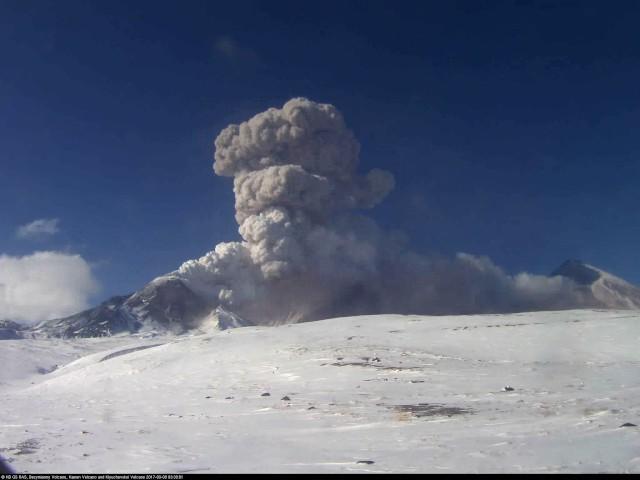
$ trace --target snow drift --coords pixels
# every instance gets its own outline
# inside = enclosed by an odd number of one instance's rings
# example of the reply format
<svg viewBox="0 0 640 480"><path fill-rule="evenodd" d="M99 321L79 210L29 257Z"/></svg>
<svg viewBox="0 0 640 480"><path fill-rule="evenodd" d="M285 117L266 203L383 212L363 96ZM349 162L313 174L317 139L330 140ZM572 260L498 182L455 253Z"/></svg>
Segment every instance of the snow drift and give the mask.
<svg viewBox="0 0 640 480"><path fill-rule="evenodd" d="M639 473L638 446L640 418L640 353L638 349L640 311L572 311L441 317L384 315L344 318L277 327L252 327L178 337L170 335L146 339L139 335L97 339L5 341L0 350L0 383L0 402L2 406L1 453L19 473L53 472L102 473L138 472L151 473L347 473L351 472L562 473Z"/></svg>

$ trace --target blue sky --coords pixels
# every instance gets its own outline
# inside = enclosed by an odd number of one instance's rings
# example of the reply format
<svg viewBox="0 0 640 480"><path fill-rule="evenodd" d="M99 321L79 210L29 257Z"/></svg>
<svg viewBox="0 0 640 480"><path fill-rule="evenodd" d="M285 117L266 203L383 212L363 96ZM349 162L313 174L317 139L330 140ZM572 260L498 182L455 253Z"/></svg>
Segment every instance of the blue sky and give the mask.
<svg viewBox="0 0 640 480"><path fill-rule="evenodd" d="M77 253L92 263L103 288L94 299L135 290L155 276L177 268L183 261L203 254L220 241L237 239L231 180L213 175L213 139L222 128L299 95L338 106L362 145L361 169L384 168L395 174L398 188L371 214L384 226L407 232L416 251L486 254L509 272L548 273L568 257L580 258L640 284L640 188L640 87L640 3L571 1L260 2L1 1L0 9L0 253L16 256L43 249ZM17 228L37 219L59 219L57 233L33 238L16 236Z"/></svg>

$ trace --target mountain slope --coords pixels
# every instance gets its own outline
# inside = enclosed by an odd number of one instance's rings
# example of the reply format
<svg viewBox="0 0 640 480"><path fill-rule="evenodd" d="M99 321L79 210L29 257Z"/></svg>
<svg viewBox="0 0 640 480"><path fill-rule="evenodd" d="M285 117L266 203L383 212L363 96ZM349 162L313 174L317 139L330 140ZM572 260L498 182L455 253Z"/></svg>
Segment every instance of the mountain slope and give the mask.
<svg viewBox="0 0 640 480"><path fill-rule="evenodd" d="M108 336L124 332L134 332L139 328L140 324L123 306L129 296L117 296L111 298L94 308L86 310L68 317L40 322L29 331L37 335L41 335L65 338L76 337L99 337Z"/></svg>
<svg viewBox="0 0 640 480"><path fill-rule="evenodd" d="M157 337L142 344L129 338L7 341L16 349L29 349L29 358L50 353L45 342L56 342L57 352L87 352L81 345L93 345L86 355L47 374L26 377L21 384L0 387L3 426L0 437L3 453L18 472L163 472L331 472L639 472L640 427L622 425L640 425L640 388L638 340L640 333L640 312L583 310L495 315L425 317L392 315L352 317L276 327L246 327L203 335ZM97 342L104 342L104 351L96 351Z"/></svg>
<svg viewBox="0 0 640 480"><path fill-rule="evenodd" d="M204 298L191 290L179 277L169 274L157 278L127 299L124 305L128 312L136 318L140 323L146 327L177 333L181 333L199 326L204 317L208 315L215 307Z"/></svg>
<svg viewBox="0 0 640 480"><path fill-rule="evenodd" d="M22 338L22 334L21 333L24 327L16 322L9 320L0 320L0 340L10 340Z"/></svg>
<svg viewBox="0 0 640 480"><path fill-rule="evenodd" d="M578 260L568 260L550 275L555 276L559 275L572 279L586 295L592 298L595 305L602 308L623 309L640 309L640 288L637 287L609 273Z"/></svg>
<svg viewBox="0 0 640 480"><path fill-rule="evenodd" d="M34 335L66 338L81 337L98 337L149 330L179 334L199 326L215 307L196 294L180 279L170 274L156 278L139 291L131 295L114 297L93 308L68 317L41 322L28 331Z"/></svg>

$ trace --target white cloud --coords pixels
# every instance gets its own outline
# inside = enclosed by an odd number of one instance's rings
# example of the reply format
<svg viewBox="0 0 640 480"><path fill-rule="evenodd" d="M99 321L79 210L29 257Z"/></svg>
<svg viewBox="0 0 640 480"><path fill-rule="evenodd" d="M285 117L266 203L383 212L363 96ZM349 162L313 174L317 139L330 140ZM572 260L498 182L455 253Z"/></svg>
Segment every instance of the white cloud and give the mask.
<svg viewBox="0 0 640 480"><path fill-rule="evenodd" d="M34 239L46 237L54 235L59 232L59 219L54 218L52 219L38 219L19 227L16 232L17 238Z"/></svg>
<svg viewBox="0 0 640 480"><path fill-rule="evenodd" d="M23 257L0 254L0 319L6 318L29 324L43 320L71 315L88 307L89 297L98 291L99 285L93 274L91 266L79 255L50 251L40 251Z"/></svg>

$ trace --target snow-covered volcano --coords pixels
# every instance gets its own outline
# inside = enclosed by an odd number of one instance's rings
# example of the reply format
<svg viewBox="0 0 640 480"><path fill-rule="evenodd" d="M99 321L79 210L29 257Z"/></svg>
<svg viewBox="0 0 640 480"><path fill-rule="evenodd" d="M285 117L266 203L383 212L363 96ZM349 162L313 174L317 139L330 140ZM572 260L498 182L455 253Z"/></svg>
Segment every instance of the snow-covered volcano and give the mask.
<svg viewBox="0 0 640 480"><path fill-rule="evenodd" d="M601 308L624 309L640 309L640 289L622 279L595 267L577 260L568 260L551 274L553 276L564 276L574 281L584 293L588 297L592 298L593 305Z"/></svg>
<svg viewBox="0 0 640 480"><path fill-rule="evenodd" d="M510 275L487 257L461 252L450 258L438 255L424 255L412 250L404 234L386 229L365 212L383 201L396 185L392 173L375 168L363 173L359 170L360 144L335 105L316 102L306 98L292 98L280 108L269 108L240 123L228 125L216 136L213 169L217 175L233 178L234 215L238 225L239 240L219 243L199 258L187 260L174 271L157 278L131 296L110 299L98 307L69 317L43 322L20 335L39 334L62 337L101 336L149 330L180 333L211 325L274 325L367 314L413 314L434 315L500 313L588 308L638 308L638 289L590 266L568 262L552 277L524 272ZM11 337L13 332L7 330L2 336Z"/></svg>
<svg viewBox="0 0 640 480"><path fill-rule="evenodd" d="M350 317L275 327L246 327L199 335L143 337L139 335L102 338L6 340L0 349L0 452L19 473L56 472L98 473L271 472L406 472L640 472L640 349L640 312L579 310L512 314L431 317L390 315Z"/></svg>

